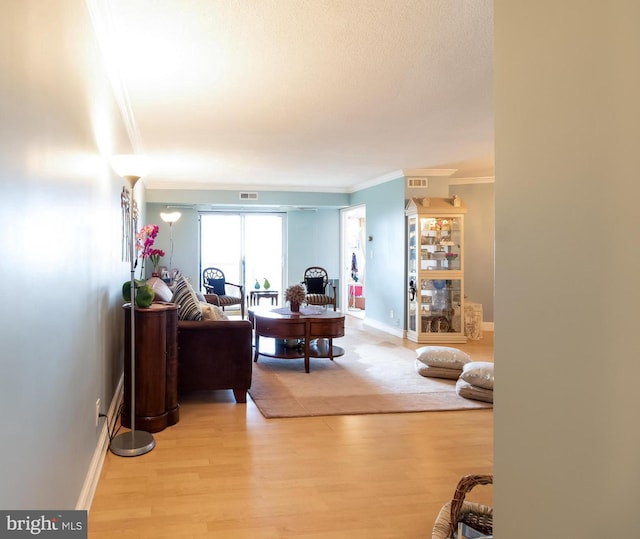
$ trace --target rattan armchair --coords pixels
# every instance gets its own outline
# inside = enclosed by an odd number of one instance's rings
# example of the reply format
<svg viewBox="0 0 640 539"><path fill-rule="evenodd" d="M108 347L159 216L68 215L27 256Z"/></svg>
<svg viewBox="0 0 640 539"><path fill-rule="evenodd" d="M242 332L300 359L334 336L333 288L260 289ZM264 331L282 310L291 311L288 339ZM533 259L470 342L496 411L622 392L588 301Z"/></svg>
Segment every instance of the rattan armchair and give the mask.
<svg viewBox="0 0 640 539"><path fill-rule="evenodd" d="M465 495L477 485L493 484L493 475L466 475L461 478L455 490L453 499L445 504L440 511L437 518L432 531L432 539L451 539L456 537L458 524L462 522L487 535L493 535L493 508L478 503L465 501Z"/></svg>

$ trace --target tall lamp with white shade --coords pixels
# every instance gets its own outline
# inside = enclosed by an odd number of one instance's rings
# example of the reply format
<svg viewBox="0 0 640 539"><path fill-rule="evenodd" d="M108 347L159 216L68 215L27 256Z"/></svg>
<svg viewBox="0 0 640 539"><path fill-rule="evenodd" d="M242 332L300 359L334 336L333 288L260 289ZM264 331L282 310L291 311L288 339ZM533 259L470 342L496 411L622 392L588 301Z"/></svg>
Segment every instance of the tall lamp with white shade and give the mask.
<svg viewBox="0 0 640 539"><path fill-rule="evenodd" d="M173 255L174 245L172 234L172 227L174 223L180 219L181 213L177 211L173 212L161 212L160 216L163 221L169 224L170 230L170 251L169 272L170 280L173 281L173 274L172 259Z"/></svg>
<svg viewBox="0 0 640 539"><path fill-rule="evenodd" d="M152 435L148 432L135 429L135 307L136 303L135 299L136 291L134 275L137 257L135 244L136 238L135 221L133 209L134 197L134 187L138 180L148 173L149 167L149 161L145 156L137 155L118 155L112 157L111 164L116 173L121 177L128 181L130 192L129 231L128 238L129 242L128 249L130 257L130 306L131 312L130 321L131 395L130 409L131 415L130 431L115 436L110 444L110 449L115 455L131 457L142 455L152 450L155 446L155 441Z"/></svg>

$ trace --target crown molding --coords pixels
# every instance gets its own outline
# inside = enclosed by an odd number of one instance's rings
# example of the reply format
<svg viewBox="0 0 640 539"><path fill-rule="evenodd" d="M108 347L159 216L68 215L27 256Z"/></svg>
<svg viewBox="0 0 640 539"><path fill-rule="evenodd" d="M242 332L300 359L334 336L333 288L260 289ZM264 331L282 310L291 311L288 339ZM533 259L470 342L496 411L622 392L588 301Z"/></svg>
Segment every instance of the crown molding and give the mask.
<svg viewBox="0 0 640 539"><path fill-rule="evenodd" d="M191 182L187 183L174 181L167 182L161 181L155 181L151 178L145 178L141 180L146 189L161 190L243 191L272 191L307 192L349 194L405 177L450 177L457 169L401 169L383 175L351 186L347 188L316 185L303 186L299 185L266 185L244 184L214 184L202 182ZM495 176L483 176L483 177L449 178L449 185L456 185L494 183Z"/></svg>
<svg viewBox="0 0 640 539"><path fill-rule="evenodd" d="M330 193L347 194L351 192L348 188L324 186L312 185L305 186L297 185L272 185L238 184L218 184L191 182L186 183L182 182L155 182L151 179L144 179L143 177L142 181L146 189L161 190L190 190L213 191L253 191L262 192L266 191Z"/></svg>
<svg viewBox="0 0 640 539"><path fill-rule="evenodd" d="M485 176L481 177L456 178L450 179L449 184L452 185L478 184L495 183L495 176Z"/></svg>
<svg viewBox="0 0 640 539"><path fill-rule="evenodd" d="M422 178L435 177L448 177L455 173L458 169L435 169L417 168L415 169L400 169L357 184L351 187L349 192L352 193L389 182L398 179L409 177L415 178L418 177Z"/></svg>
<svg viewBox="0 0 640 539"><path fill-rule="evenodd" d="M458 169L424 169L421 168L417 169L404 169L403 172L405 177L449 177L455 173Z"/></svg>

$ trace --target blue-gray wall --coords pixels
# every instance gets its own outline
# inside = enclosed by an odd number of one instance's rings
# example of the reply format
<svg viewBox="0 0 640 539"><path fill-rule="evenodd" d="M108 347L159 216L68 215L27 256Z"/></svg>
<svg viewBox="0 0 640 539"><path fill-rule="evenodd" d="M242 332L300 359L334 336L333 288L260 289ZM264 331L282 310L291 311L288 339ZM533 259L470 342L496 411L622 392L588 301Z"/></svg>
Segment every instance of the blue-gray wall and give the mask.
<svg viewBox="0 0 640 539"><path fill-rule="evenodd" d="M287 242L287 258L288 284L293 284L302 280L305 269L310 266L320 266L325 268L332 279L339 279L340 228L339 209L319 209L315 211L296 211L288 213Z"/></svg>
<svg viewBox="0 0 640 539"><path fill-rule="evenodd" d="M355 192L351 198L352 205L366 204L366 234L373 239L366 244L367 268L366 314L367 320L400 329L404 328L404 315L406 295L405 257L405 217L404 212L405 200L404 177L372 187Z"/></svg>
<svg viewBox="0 0 640 539"><path fill-rule="evenodd" d="M0 86L0 184L3 206L0 216L0 270L4 285L0 335L1 350L0 407L2 411L0 509L70 509L75 508L100 435L95 423L95 401L99 398L106 413L122 371L122 314L121 285L129 276L128 264L121 262L121 220L120 195L124 182L114 176L101 152L131 152L105 73L84 2L25 0L1 3L0 61L3 76Z"/></svg>

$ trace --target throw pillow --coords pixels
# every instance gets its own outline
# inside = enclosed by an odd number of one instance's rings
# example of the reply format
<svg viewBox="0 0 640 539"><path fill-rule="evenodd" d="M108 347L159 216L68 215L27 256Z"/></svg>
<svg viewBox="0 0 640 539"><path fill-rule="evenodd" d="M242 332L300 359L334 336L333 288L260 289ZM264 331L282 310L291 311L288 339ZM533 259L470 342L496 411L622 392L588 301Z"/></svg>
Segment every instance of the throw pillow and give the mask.
<svg viewBox="0 0 640 539"><path fill-rule="evenodd" d="M213 293L217 295L225 295L225 279L215 279L211 278L207 280L208 286L213 289Z"/></svg>
<svg viewBox="0 0 640 539"><path fill-rule="evenodd" d="M191 285L184 276L180 276L174 284L174 292L172 302L179 304L178 317L179 320L202 320L202 311L192 286Z"/></svg>
<svg viewBox="0 0 640 539"><path fill-rule="evenodd" d="M474 386L486 389L493 390L494 384L494 363L490 362L470 362L463 367L463 371L460 377L465 381Z"/></svg>
<svg viewBox="0 0 640 539"><path fill-rule="evenodd" d="M147 284L154 290L155 294L155 299L160 301L167 302L171 302L173 295L172 291L166 283L159 278L153 277L147 280Z"/></svg>
<svg viewBox="0 0 640 539"><path fill-rule="evenodd" d="M416 360L415 365L416 370L421 376L438 378L453 379L458 379L461 371L457 369L446 368L440 367L435 367L426 365L419 360Z"/></svg>
<svg viewBox="0 0 640 539"><path fill-rule="evenodd" d="M222 309L219 307L206 302L200 302L201 307L202 311L203 320L212 320L214 321L229 320L229 319Z"/></svg>
<svg viewBox="0 0 640 539"><path fill-rule="evenodd" d="M311 278L306 278L305 282L308 294L325 294L324 277L313 277Z"/></svg>
<svg viewBox="0 0 640 539"><path fill-rule="evenodd" d="M471 357L463 351L452 347L438 346L424 346L416 350L417 359L428 366L454 369L461 371L465 364L471 362Z"/></svg>
<svg viewBox="0 0 640 539"><path fill-rule="evenodd" d="M493 403L493 390L490 390L474 386L465 381L460 377L456 383L456 391L458 395L467 399L476 400Z"/></svg>

